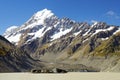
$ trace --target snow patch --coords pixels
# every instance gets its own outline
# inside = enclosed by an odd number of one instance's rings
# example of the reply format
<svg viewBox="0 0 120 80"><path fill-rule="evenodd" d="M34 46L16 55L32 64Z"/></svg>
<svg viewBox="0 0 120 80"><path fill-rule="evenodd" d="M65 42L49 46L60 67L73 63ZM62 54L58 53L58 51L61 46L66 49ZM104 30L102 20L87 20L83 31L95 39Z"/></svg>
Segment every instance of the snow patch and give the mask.
<svg viewBox="0 0 120 80"><path fill-rule="evenodd" d="M44 32L45 27L43 27L43 28L38 30L38 31L33 34L35 34L33 38L33 39L37 39L35 38L40 37L44 35L43 30Z"/></svg>
<svg viewBox="0 0 120 80"><path fill-rule="evenodd" d="M90 26L93 27L98 24L98 22L93 20L90 22L94 23Z"/></svg>
<svg viewBox="0 0 120 80"><path fill-rule="evenodd" d="M18 27L19 26L12 26L8 28L7 29L3 35L6 36L14 32L15 32Z"/></svg>
<svg viewBox="0 0 120 80"><path fill-rule="evenodd" d="M44 27L40 29L37 32L34 32L34 33L28 33L28 35L33 35L34 37L32 37L32 39L29 39L27 42L31 41L32 40L37 38L41 38L47 31L51 29L51 27L48 27L46 30L45 29L46 27ZM45 31L44 30L45 30Z"/></svg>
<svg viewBox="0 0 120 80"><path fill-rule="evenodd" d="M114 29L114 26L112 26L107 29L109 31Z"/></svg>
<svg viewBox="0 0 120 80"><path fill-rule="evenodd" d="M89 33L91 29L90 29L84 34L82 35L85 36Z"/></svg>
<svg viewBox="0 0 120 80"><path fill-rule="evenodd" d="M112 34L117 34L115 33L120 32L120 28L117 29L119 30L115 30L117 31Z"/></svg>
<svg viewBox="0 0 120 80"><path fill-rule="evenodd" d="M83 43L87 41L89 40L87 39L86 39L81 42Z"/></svg>
<svg viewBox="0 0 120 80"><path fill-rule="evenodd" d="M112 26L106 29L99 29L95 31L96 32L91 35L93 36L98 33L104 31L104 32L106 31L110 31L115 28Z"/></svg>
<svg viewBox="0 0 120 80"><path fill-rule="evenodd" d="M75 36L77 36L81 31L74 33Z"/></svg>
<svg viewBox="0 0 120 80"><path fill-rule="evenodd" d="M14 35L7 38L10 42L15 43L16 43L16 46L20 40L21 34L16 34L18 35Z"/></svg>
<svg viewBox="0 0 120 80"><path fill-rule="evenodd" d="M59 38L64 35L68 33L73 29L71 28L69 29L65 29L67 30L62 31L62 29L59 30L61 31L57 33L50 37L53 39L50 41L52 41Z"/></svg>
<svg viewBox="0 0 120 80"><path fill-rule="evenodd" d="M33 18L38 19L43 19L53 16L51 15L55 15L50 11L52 10L43 9L45 10L39 11L34 15L35 17Z"/></svg>
<svg viewBox="0 0 120 80"><path fill-rule="evenodd" d="M108 37L104 38L101 38L101 40L106 40L110 38Z"/></svg>
<svg viewBox="0 0 120 80"><path fill-rule="evenodd" d="M8 32L17 28L19 27L17 26L13 26L9 27L6 31L8 31Z"/></svg>
<svg viewBox="0 0 120 80"><path fill-rule="evenodd" d="M48 44L51 46L54 44L52 43Z"/></svg>
<svg viewBox="0 0 120 80"><path fill-rule="evenodd" d="M54 25L55 29L60 22L58 22Z"/></svg>

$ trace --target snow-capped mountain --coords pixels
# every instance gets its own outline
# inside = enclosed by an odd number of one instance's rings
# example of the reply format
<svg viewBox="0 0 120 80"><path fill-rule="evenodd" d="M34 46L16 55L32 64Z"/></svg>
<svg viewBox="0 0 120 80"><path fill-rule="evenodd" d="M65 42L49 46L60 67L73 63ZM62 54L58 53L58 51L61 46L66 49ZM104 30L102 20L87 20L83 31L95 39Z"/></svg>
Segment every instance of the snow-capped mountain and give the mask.
<svg viewBox="0 0 120 80"><path fill-rule="evenodd" d="M17 44L20 40L21 36L23 36L24 32L25 33L27 32L25 31L32 30L28 32L30 33L27 33L28 36L31 35L35 36L33 38L33 39L37 37L39 37L43 34L41 34L43 31L45 27L44 25L43 27L44 21L44 20L53 16L53 13L50 12L52 11L45 9L41 11L40 11L35 14L24 24L22 26L18 27L17 28L12 26L13 27L8 28L4 34L5 37L11 42L13 42ZM48 29L50 29L49 27Z"/></svg>
<svg viewBox="0 0 120 80"><path fill-rule="evenodd" d="M120 39L120 35L119 37L120 32L120 28L119 26L111 25L106 24L108 23L102 22L97 22L95 21L91 24L86 23L88 22L77 22L68 18L59 18L50 10L45 9L41 11L39 11L33 15L30 19L21 26L13 26L7 29L5 33L3 34L5 38L7 38L10 42L14 43L17 47L19 47L27 52L31 57L35 59L39 59L45 61L58 61L58 64L60 61L71 62L69 61L73 60L73 62L78 61L80 63L85 65L94 67L99 68L104 70L104 67L106 70L110 66L107 64L112 64L112 60L114 62L115 59L117 62L116 58L113 59L112 55L119 55L120 49L119 50ZM104 60L108 58L109 57L110 62L106 60ZM98 65L101 64L103 65Z"/></svg>
<svg viewBox="0 0 120 80"><path fill-rule="evenodd" d="M59 19L49 10L45 9L43 10L38 12L33 15L26 23L19 27L16 27L18 28L11 26L13 27L8 28L4 34L5 37L11 42L16 43L16 45L17 45L21 38L27 38L25 42L25 43L35 39L38 38L40 38L46 34L44 33L46 33L51 30L54 29L54 30L51 35L50 38L51 36L51 40L53 40L59 38L63 35L64 35L72 30L72 29L71 25L69 25L71 21L64 18L65 19Z"/></svg>
<svg viewBox="0 0 120 80"><path fill-rule="evenodd" d="M13 27L8 28L4 34L5 38L6 38L11 42L19 46L27 45L29 44L33 45L33 42L37 40L41 45L48 42L52 42L57 40L60 39L67 37L72 37L81 36L82 38L82 40L81 40L83 43L90 39L91 38L97 35L97 38L104 40L108 39L109 37L115 34L115 33L120 31L119 27L118 26L108 25L106 23L102 22L95 22L92 24L91 25L85 22L83 22L79 23L72 20L68 18L63 18L61 19L54 15L51 10L44 9L41 11L39 11L33 15L30 19L21 26L17 27L15 26L11 26Z"/></svg>
<svg viewBox="0 0 120 80"><path fill-rule="evenodd" d="M90 51L95 50L93 49L101 43L102 42L96 42L98 38L99 39L103 41L109 39L109 37L110 37L120 31L120 29L118 26L108 25L104 22L95 22L92 24L91 25L85 22L75 22L75 21L68 18L61 18L61 19L54 15L51 10L44 9L41 11L39 11L33 15L30 19L21 26L17 27L13 26L7 29L5 33L4 32L4 37L8 39L11 42L27 51L29 53L34 53L32 56L36 56L39 57L39 55L37 54L36 53L42 54L46 53L46 51L47 50L43 48L39 50L39 48L44 47L44 43L45 44L49 43L49 47L48 44L47 46L50 51L58 52L64 50L67 46L74 45L70 42L78 37L79 37L78 41L80 41L81 42L77 45L81 44L82 45L86 44L86 42L90 44ZM52 48L56 47L55 50ZM57 44L57 47L56 45L52 45L55 44ZM64 40L66 41L68 42L64 42ZM75 45L74 48L76 49ZM59 45L59 44L63 44L61 45ZM95 42L97 43L94 43Z"/></svg>
<svg viewBox="0 0 120 80"><path fill-rule="evenodd" d="M7 29L5 33L4 34L5 37L11 42L15 43L16 45L22 40L20 39L25 39L24 43L26 43L33 40L37 38L40 38L43 37L46 33L50 33L49 34L50 41L52 41L61 37L66 34L71 32L76 36L81 33L83 36L90 35L92 36L100 32L102 32L114 30L114 33L116 28L117 31L117 27L113 26L108 26L107 24L100 22L96 22L91 25L90 25L86 23L78 23L74 21L69 19L70 18L66 18L60 19L51 12L50 10L45 9L43 10L38 12L33 15L26 23L19 27L13 26Z"/></svg>

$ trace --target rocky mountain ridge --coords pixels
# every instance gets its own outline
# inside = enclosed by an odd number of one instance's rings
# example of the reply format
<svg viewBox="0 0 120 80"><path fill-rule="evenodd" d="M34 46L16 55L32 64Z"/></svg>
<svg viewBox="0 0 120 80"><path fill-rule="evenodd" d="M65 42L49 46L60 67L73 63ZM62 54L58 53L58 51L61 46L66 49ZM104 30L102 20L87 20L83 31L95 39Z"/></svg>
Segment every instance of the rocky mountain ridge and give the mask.
<svg viewBox="0 0 120 80"><path fill-rule="evenodd" d="M116 61L119 60L119 35L120 28L119 26L111 25L106 24L108 23L102 22L95 22L91 24L89 24L86 22L76 22L68 18L63 18L61 19L54 15L50 10L45 9L43 10L38 12L33 15L26 23L19 27L11 28L7 29L7 31L3 34L5 38L6 38L11 42L28 53L32 58L44 61L53 62L53 63L60 62L70 64L70 63L75 64L82 64L88 66L97 68L101 70L102 71L120 71L116 69L118 69L119 63ZM117 68L112 69L112 67L116 67ZM101 64L101 66L99 66L97 65ZM110 68L109 65L112 65ZM117 63L115 64L112 63Z"/></svg>

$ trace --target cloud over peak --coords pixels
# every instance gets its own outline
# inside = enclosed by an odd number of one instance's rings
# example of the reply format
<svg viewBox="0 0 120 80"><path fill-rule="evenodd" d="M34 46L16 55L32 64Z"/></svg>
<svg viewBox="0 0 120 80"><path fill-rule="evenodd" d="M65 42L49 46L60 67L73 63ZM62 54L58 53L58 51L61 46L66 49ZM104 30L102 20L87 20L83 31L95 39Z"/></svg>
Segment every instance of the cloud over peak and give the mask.
<svg viewBox="0 0 120 80"><path fill-rule="evenodd" d="M119 17L118 13L115 12L111 10L107 12L106 11L106 16L109 17L116 19L120 19L120 15Z"/></svg>

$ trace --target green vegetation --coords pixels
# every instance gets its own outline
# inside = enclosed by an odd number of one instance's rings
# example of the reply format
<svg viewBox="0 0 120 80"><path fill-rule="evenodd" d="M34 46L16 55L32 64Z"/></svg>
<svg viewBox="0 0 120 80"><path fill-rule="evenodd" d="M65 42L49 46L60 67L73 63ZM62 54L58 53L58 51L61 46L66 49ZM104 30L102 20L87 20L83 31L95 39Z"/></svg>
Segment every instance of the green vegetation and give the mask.
<svg viewBox="0 0 120 80"><path fill-rule="evenodd" d="M3 51L1 48L0 51L0 56L2 56L6 55L6 51Z"/></svg>
<svg viewBox="0 0 120 80"><path fill-rule="evenodd" d="M72 49L68 49L70 50L67 50L67 53L70 57L73 53Z"/></svg>
<svg viewBox="0 0 120 80"><path fill-rule="evenodd" d="M0 56L4 56L9 52L10 52L13 47L13 46L9 41L4 38L5 37L0 36Z"/></svg>
<svg viewBox="0 0 120 80"><path fill-rule="evenodd" d="M40 46L40 50L44 50L48 48L50 45L48 42L47 44L44 44L41 48Z"/></svg>
<svg viewBox="0 0 120 80"><path fill-rule="evenodd" d="M85 47L84 51L84 55L90 52L90 45L87 44Z"/></svg>
<svg viewBox="0 0 120 80"><path fill-rule="evenodd" d="M79 37L75 38L72 42L71 45L75 45L81 42L82 42L82 41L81 37Z"/></svg>
<svg viewBox="0 0 120 80"><path fill-rule="evenodd" d="M112 36L109 40L105 41L99 46L95 49L94 54L98 56L102 56L115 55L120 56L120 33L116 33L118 34Z"/></svg>

